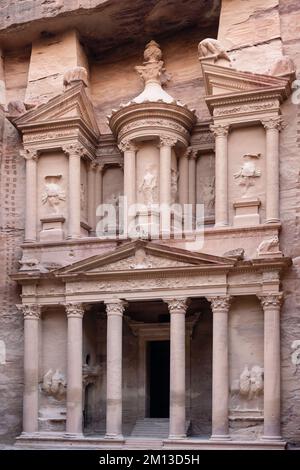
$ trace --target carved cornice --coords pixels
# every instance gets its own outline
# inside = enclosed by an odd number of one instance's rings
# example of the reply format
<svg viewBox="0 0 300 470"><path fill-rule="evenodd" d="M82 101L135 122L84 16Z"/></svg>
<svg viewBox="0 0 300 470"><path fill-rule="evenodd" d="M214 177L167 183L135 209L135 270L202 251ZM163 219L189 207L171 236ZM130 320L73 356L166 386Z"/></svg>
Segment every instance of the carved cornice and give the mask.
<svg viewBox="0 0 300 470"><path fill-rule="evenodd" d="M170 314L183 313L185 314L187 309L187 299L185 298L174 298L172 299L165 299L165 301L168 305L168 307Z"/></svg>
<svg viewBox="0 0 300 470"><path fill-rule="evenodd" d="M283 294L281 293L275 293L273 294L261 295L257 297L260 299L264 311L269 309L271 310L276 309L280 309L283 299Z"/></svg>
<svg viewBox="0 0 300 470"><path fill-rule="evenodd" d="M109 316L113 315L122 316L126 306L127 305L125 301L119 300L113 300L111 301L107 301L105 302L107 315Z"/></svg>
<svg viewBox="0 0 300 470"><path fill-rule="evenodd" d="M210 124L210 129L213 133L215 137L227 136L229 132L229 125L214 124Z"/></svg>
<svg viewBox="0 0 300 470"><path fill-rule="evenodd" d="M20 151L20 156L24 158L26 160L30 160L37 161L38 159L38 151L35 149L30 149L26 148L21 150Z"/></svg>
<svg viewBox="0 0 300 470"><path fill-rule="evenodd" d="M284 129L286 126L281 115L277 117L269 118L261 120L262 124L266 130L276 130L280 131Z"/></svg>
<svg viewBox="0 0 300 470"><path fill-rule="evenodd" d="M176 145L177 141L177 139L176 138L165 135L161 135L163 136L160 136L160 147L166 146L168 147L172 147Z"/></svg>
<svg viewBox="0 0 300 470"><path fill-rule="evenodd" d="M232 297L228 295L223 295L225 296L207 297L207 298L211 303L212 312L214 313L223 312L228 312L232 298Z"/></svg>
<svg viewBox="0 0 300 470"><path fill-rule="evenodd" d="M82 303L69 303L65 304L65 310L68 318L74 317L77 318L83 318L84 312L84 308Z"/></svg>
<svg viewBox="0 0 300 470"><path fill-rule="evenodd" d="M20 310L23 314L25 320L28 319L36 319L36 320L40 319L41 315L41 305L37 304L19 304L21 305L17 305L18 310Z"/></svg>

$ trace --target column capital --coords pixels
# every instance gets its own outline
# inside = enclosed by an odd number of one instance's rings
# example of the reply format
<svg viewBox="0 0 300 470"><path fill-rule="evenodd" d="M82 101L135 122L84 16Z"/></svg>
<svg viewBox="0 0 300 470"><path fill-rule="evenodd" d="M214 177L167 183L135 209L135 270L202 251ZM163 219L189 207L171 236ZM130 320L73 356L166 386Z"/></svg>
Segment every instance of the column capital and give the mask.
<svg viewBox="0 0 300 470"><path fill-rule="evenodd" d="M125 301L119 300L109 300L104 302L106 306L106 311L108 316L111 315L115 315L122 316L124 311L127 304Z"/></svg>
<svg viewBox="0 0 300 470"><path fill-rule="evenodd" d="M36 319L36 320L40 319L41 315L41 305L37 304L18 304L17 307L23 314L25 320L28 319Z"/></svg>
<svg viewBox="0 0 300 470"><path fill-rule="evenodd" d="M216 313L221 312L228 311L231 303L232 297L228 295L223 295L225 296L220 295L220 296L211 297L207 297L207 300L211 302L212 313Z"/></svg>
<svg viewBox="0 0 300 470"><path fill-rule="evenodd" d="M283 120L282 116L279 116L271 118L263 119L262 118L261 122L265 129L268 130L276 130L280 131L284 129L286 126L286 125Z"/></svg>
<svg viewBox="0 0 300 470"><path fill-rule="evenodd" d="M164 302L167 303L170 314L183 313L185 314L188 306L187 305L187 299L185 298L171 298L169 299L164 299Z"/></svg>
<svg viewBox="0 0 300 470"><path fill-rule="evenodd" d="M92 171L95 171L95 173L98 169L99 164L95 161L91 161L89 165L89 169Z"/></svg>
<svg viewBox="0 0 300 470"><path fill-rule="evenodd" d="M137 146L132 140L128 139L124 139L119 142L118 147L119 148L121 152L130 151L134 152L137 151Z"/></svg>
<svg viewBox="0 0 300 470"><path fill-rule="evenodd" d="M77 143L71 143L73 144L69 144L62 147L63 152L65 152L67 156L76 156L80 157L84 156L85 150L83 146L81 144Z"/></svg>
<svg viewBox="0 0 300 470"><path fill-rule="evenodd" d="M66 303L65 306L65 310L68 318L74 317L77 318L83 318L84 312L84 308L82 303Z"/></svg>
<svg viewBox="0 0 300 470"><path fill-rule="evenodd" d="M213 133L215 137L226 136L228 135L229 131L229 125L221 124L211 124L210 127L210 129Z"/></svg>
<svg viewBox="0 0 300 470"><path fill-rule="evenodd" d="M38 150L34 149L31 149L25 148L21 150L20 151L20 156L24 158L26 160L30 160L37 161L39 156L38 154Z"/></svg>
<svg viewBox="0 0 300 470"><path fill-rule="evenodd" d="M171 136L163 135L159 137L159 146L161 147L163 146L172 147L177 143L177 139Z"/></svg>
<svg viewBox="0 0 300 470"><path fill-rule="evenodd" d="M273 293L275 294L259 295L258 297L261 302L264 311L270 309L278 308L279 309L282 303L283 299L283 294L281 293Z"/></svg>

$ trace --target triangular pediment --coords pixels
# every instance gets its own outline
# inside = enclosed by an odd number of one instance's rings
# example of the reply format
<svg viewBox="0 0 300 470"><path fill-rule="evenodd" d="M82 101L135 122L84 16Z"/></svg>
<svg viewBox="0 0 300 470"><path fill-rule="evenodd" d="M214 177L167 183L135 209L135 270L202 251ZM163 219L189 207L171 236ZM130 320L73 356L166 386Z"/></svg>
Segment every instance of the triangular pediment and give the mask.
<svg viewBox="0 0 300 470"><path fill-rule="evenodd" d="M240 71L230 67L226 67L206 62L202 62L202 68L205 88L207 96L223 95L275 89L281 93L283 99L289 95L291 90L289 79L285 78L268 75Z"/></svg>
<svg viewBox="0 0 300 470"><path fill-rule="evenodd" d="M113 251L108 253L96 255L56 270L54 273L57 277L72 276L79 274L84 274L92 276L98 273L108 273L130 271L143 271L176 269L194 267L225 267L232 266L236 263L233 259L227 258L175 248L147 241L138 240L124 244Z"/></svg>
<svg viewBox="0 0 300 470"><path fill-rule="evenodd" d="M71 87L61 94L51 99L46 103L42 104L35 108L27 112L13 121L17 128L23 131L27 129L49 123L58 125L60 123L64 125L75 121L82 121L95 136L99 135L99 131L95 117L93 107L87 95L84 84L80 83Z"/></svg>

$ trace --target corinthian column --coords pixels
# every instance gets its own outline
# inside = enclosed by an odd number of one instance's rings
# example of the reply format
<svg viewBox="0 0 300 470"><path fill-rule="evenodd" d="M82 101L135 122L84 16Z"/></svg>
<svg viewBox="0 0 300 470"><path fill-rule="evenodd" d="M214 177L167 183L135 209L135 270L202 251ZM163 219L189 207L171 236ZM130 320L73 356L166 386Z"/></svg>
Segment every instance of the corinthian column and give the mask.
<svg viewBox="0 0 300 470"><path fill-rule="evenodd" d="M210 128L215 136L215 188L216 192L215 197L215 225L216 227L228 225L228 141L229 125L217 125L211 125Z"/></svg>
<svg viewBox="0 0 300 470"><path fill-rule="evenodd" d="M81 227L80 223L81 215L81 204L80 200L81 194L81 157L83 154L84 150L82 146L75 144L64 148L65 153L69 156L69 182L68 186L69 202L69 209L68 232L68 238L73 239L80 238L81 234Z"/></svg>
<svg viewBox="0 0 300 470"><path fill-rule="evenodd" d="M84 309L82 303L69 303L65 306L68 321L67 360L67 419L66 432L72 434L82 434L82 321L84 313Z"/></svg>
<svg viewBox="0 0 300 470"><path fill-rule="evenodd" d="M264 434L263 438L268 440L271 439L276 440L281 439L280 420L280 309L282 297L282 293L260 296L261 303L264 311Z"/></svg>
<svg viewBox="0 0 300 470"><path fill-rule="evenodd" d="M167 136L160 136L160 164L159 185L160 203L161 225L160 229L162 234L168 237L170 234L170 219L171 189L171 164L172 148L176 143L177 140L171 137Z"/></svg>
<svg viewBox="0 0 300 470"><path fill-rule="evenodd" d="M266 130L266 223L280 222L279 211L279 131L283 128L282 117L278 116L279 117L262 120L262 123Z"/></svg>
<svg viewBox="0 0 300 470"><path fill-rule="evenodd" d="M122 438L122 332L123 312L126 304L120 300L114 300L110 302L106 302L107 322L107 390L106 433L106 438Z"/></svg>
<svg viewBox="0 0 300 470"><path fill-rule="evenodd" d="M136 157L137 147L132 141L128 140L122 140L119 144L119 148L124 154L124 196L127 203L128 210L133 205L136 203ZM131 217L134 218L134 216Z"/></svg>
<svg viewBox="0 0 300 470"><path fill-rule="evenodd" d="M36 304L24 304L17 307L23 312L24 318L24 381L23 404L23 432L28 433L33 433L38 431L38 380L39 358L39 321L41 314L41 306Z"/></svg>
<svg viewBox="0 0 300 470"><path fill-rule="evenodd" d="M25 158L26 162L26 182L25 205L25 242L35 242L37 239L37 228L36 230L37 222L37 164L38 156L37 151L33 151L28 149L23 150L25 151L21 151L21 155Z"/></svg>
<svg viewBox="0 0 300 470"><path fill-rule="evenodd" d="M169 438L173 439L184 438L186 435L186 406L185 372L185 315L187 307L186 304L186 299L171 299L167 301L170 314L170 415Z"/></svg>
<svg viewBox="0 0 300 470"><path fill-rule="evenodd" d="M97 163L95 162L90 162L88 169L88 222L92 232L95 232L96 214L96 192L95 188L96 184L96 177Z"/></svg>
<svg viewBox="0 0 300 470"><path fill-rule="evenodd" d="M228 296L218 296L207 299L211 301L211 305L213 316L213 361L212 384L212 434L211 439L230 439L229 435L228 420L229 385L229 370L228 347L228 316L231 298Z"/></svg>

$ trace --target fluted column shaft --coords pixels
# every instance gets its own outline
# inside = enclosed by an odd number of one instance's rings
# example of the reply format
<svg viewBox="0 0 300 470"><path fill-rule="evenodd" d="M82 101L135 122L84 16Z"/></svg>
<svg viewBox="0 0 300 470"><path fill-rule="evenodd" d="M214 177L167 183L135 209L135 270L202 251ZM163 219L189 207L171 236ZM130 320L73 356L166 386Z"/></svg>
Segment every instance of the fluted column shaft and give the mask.
<svg viewBox="0 0 300 470"><path fill-rule="evenodd" d="M210 128L213 132L215 136L215 190L215 226L228 226L228 136L229 126L221 125L211 125Z"/></svg>
<svg viewBox="0 0 300 470"><path fill-rule="evenodd" d="M107 322L107 371L106 424L106 438L122 438L122 333L123 313L125 306L124 302L115 300L111 302L106 302Z"/></svg>
<svg viewBox="0 0 300 470"><path fill-rule="evenodd" d="M83 410L82 398L82 321L84 313L84 309L81 303L70 303L66 305L66 312L68 321L67 344L67 420L66 429L67 433L76 434L82 434L82 408Z"/></svg>
<svg viewBox="0 0 300 470"><path fill-rule="evenodd" d="M25 204L25 208L26 212L25 217L25 242L35 242L37 239L37 163L38 157L37 152L26 149L21 152L26 161L26 183Z"/></svg>
<svg viewBox="0 0 300 470"><path fill-rule="evenodd" d="M266 223L270 223L279 222L280 219L279 214L279 132L282 128L282 118L279 115L279 117L261 121L266 130Z"/></svg>
<svg viewBox="0 0 300 470"><path fill-rule="evenodd" d="M186 299L171 299L167 301L170 313L170 415L169 438L173 439L184 438L186 435L186 403L185 362L185 325Z"/></svg>
<svg viewBox="0 0 300 470"><path fill-rule="evenodd" d="M68 238L73 239L80 238L81 234L81 200L80 202L81 194L81 157L83 154L83 147L76 145L70 145L64 149L69 158L69 183L68 187L69 191L69 210L68 233Z"/></svg>
<svg viewBox="0 0 300 470"><path fill-rule="evenodd" d="M212 384L212 439L229 439L228 416L229 390L229 369L228 346L228 317L230 302L230 296L219 296L210 298L213 317L213 361Z"/></svg>
<svg viewBox="0 0 300 470"><path fill-rule="evenodd" d="M281 434L280 423L280 310L282 294L268 295L260 297L264 312L264 437L266 439L280 439Z"/></svg>
<svg viewBox="0 0 300 470"><path fill-rule="evenodd" d="M41 314L41 309L40 305L34 304L24 304L19 307L24 316L24 381L23 404L23 432L29 433L38 432L38 382L39 360L39 322Z"/></svg>

